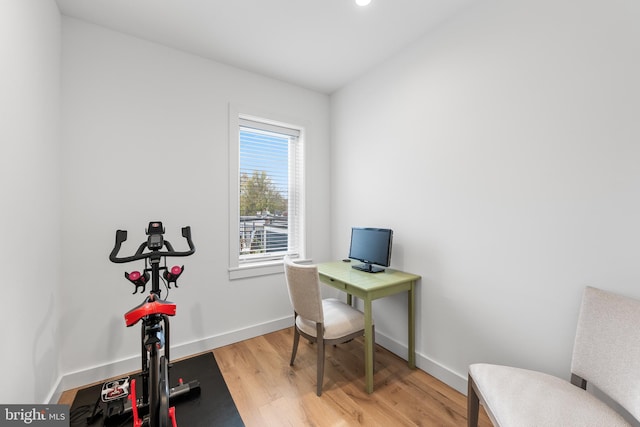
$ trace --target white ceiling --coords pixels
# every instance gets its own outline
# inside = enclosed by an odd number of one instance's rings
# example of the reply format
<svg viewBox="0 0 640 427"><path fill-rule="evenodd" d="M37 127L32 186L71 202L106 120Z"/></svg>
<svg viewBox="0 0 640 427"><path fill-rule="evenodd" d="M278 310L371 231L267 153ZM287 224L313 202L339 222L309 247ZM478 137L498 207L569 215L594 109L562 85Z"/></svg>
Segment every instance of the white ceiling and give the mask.
<svg viewBox="0 0 640 427"><path fill-rule="evenodd" d="M121 32L325 93L331 93L429 31L436 25L476 0L375 0L367 7L357 6L354 0L56 0L62 14L81 19Z"/></svg>

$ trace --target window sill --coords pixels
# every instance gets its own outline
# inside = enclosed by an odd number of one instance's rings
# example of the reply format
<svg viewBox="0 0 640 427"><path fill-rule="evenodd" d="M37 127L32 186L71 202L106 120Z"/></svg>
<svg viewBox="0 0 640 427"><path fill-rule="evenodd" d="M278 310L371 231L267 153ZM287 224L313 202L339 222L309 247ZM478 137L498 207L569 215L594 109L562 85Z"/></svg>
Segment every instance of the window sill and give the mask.
<svg viewBox="0 0 640 427"><path fill-rule="evenodd" d="M262 276L284 273L283 261L281 260L267 261L258 263L258 262L235 267L229 267L229 279L234 280ZM296 262L306 263L312 261L307 259L295 259Z"/></svg>

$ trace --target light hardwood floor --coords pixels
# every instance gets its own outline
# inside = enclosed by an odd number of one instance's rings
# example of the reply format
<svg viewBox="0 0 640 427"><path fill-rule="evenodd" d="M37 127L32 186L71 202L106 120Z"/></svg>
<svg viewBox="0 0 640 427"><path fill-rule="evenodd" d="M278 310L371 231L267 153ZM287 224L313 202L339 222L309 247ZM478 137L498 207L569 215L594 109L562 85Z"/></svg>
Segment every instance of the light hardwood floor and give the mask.
<svg viewBox="0 0 640 427"><path fill-rule="evenodd" d="M214 354L240 414L247 427L284 426L319 426L466 426L466 397L419 369L409 369L405 361L379 346L376 347L375 358L374 393L369 395L364 390L363 342L359 339L327 349L322 397L316 396L316 347L301 339L294 367L289 365L293 336L292 327L213 350ZM75 394L74 390L63 393L60 403L71 403ZM479 426L490 427L491 423L481 408Z"/></svg>

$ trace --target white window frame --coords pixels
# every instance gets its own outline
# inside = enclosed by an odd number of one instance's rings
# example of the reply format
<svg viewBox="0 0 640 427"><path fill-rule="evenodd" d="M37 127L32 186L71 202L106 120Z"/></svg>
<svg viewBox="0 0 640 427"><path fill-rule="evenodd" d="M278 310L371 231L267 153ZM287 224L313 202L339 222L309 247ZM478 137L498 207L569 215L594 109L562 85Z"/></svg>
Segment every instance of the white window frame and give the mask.
<svg viewBox="0 0 640 427"><path fill-rule="evenodd" d="M295 217L289 216L288 221L296 221L298 233L294 236L296 249L291 255L304 260L306 251L305 208L305 188L304 127L292 124L290 120L284 120L274 115L231 104L229 110L229 274L230 280L279 273L283 273L282 260L284 253L273 256L251 257L240 258L240 241L239 237L240 221L240 125L246 120L260 123L269 126L281 127L295 130L299 132L298 142L297 159L292 159L290 154L289 186L290 202L289 211L298 213ZM291 164L297 163L299 168L298 172L292 175ZM291 206L295 199L296 206ZM294 193L298 197L291 197Z"/></svg>

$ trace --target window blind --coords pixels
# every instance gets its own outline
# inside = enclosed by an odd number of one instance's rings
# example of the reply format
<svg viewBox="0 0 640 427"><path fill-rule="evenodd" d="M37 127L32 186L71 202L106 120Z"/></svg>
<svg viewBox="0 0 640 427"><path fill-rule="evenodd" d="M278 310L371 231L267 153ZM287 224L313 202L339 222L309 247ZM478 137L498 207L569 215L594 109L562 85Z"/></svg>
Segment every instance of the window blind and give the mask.
<svg viewBox="0 0 640 427"><path fill-rule="evenodd" d="M255 262L282 258L285 254L298 255L301 244L302 171L303 163L300 130L270 123L240 118L239 135L239 174L240 204L239 233L240 243L238 256L241 263Z"/></svg>

